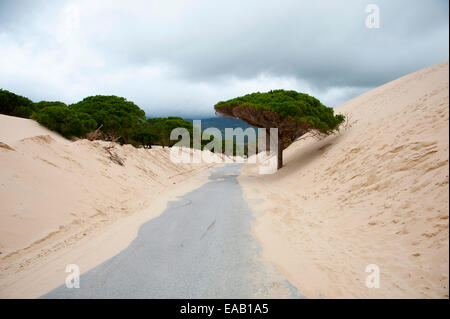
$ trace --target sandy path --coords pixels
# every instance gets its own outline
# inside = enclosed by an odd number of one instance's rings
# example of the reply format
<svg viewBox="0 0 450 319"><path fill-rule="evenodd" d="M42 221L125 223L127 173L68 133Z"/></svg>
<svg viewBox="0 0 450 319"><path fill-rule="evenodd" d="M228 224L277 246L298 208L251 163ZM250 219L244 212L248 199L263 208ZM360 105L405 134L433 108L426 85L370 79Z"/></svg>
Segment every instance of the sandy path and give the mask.
<svg viewBox="0 0 450 319"><path fill-rule="evenodd" d="M253 215L242 195L242 191L236 179L240 165L229 164L224 167L214 169L208 183L170 203L165 211L158 217L146 223L140 228L138 237L123 251L80 277L80 289L68 289L64 285L46 294L44 298L234 298L279 297L291 298L300 297L295 288L280 275L272 265L262 260L260 256L260 248L253 236L251 230Z"/></svg>

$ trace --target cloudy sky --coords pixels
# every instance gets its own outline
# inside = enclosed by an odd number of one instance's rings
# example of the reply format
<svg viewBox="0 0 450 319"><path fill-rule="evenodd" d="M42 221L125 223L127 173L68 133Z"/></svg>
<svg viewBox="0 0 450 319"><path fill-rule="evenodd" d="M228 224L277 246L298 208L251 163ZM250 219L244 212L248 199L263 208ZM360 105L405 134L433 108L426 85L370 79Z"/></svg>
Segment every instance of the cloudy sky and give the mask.
<svg viewBox="0 0 450 319"><path fill-rule="evenodd" d="M87 96L99 94L123 96L139 105L151 116L177 115L200 118L214 115L213 106L218 101L257 91L263 92L272 89L291 89L312 94L328 106L335 106L372 88L419 69L448 60L449 52L449 4L447 0L418 1L404 0L376 1L348 0L286 1L282 0L170 1L106 1L98 0L62 1L0 0L0 87L36 100L60 100L71 104ZM367 17L366 6L372 2L379 7L380 28L367 28L365 22Z"/></svg>

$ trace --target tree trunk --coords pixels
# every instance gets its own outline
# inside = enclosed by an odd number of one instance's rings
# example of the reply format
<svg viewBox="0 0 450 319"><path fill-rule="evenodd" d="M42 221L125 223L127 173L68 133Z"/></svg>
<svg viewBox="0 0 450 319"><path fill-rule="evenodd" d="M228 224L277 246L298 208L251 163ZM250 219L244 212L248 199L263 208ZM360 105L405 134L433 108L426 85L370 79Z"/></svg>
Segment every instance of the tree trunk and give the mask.
<svg viewBox="0 0 450 319"><path fill-rule="evenodd" d="M270 128L266 128L266 154L269 155L270 153Z"/></svg>
<svg viewBox="0 0 450 319"><path fill-rule="evenodd" d="M279 138L278 143L278 154L277 158L278 162L277 169L281 169L283 165L283 151L281 143L281 141Z"/></svg>

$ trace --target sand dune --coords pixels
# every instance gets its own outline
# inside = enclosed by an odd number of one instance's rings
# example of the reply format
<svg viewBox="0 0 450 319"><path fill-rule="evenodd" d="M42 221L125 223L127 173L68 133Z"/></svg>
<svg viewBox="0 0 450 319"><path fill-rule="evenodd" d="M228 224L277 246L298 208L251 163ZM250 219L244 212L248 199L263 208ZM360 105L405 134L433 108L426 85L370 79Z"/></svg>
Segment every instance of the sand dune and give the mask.
<svg viewBox="0 0 450 319"><path fill-rule="evenodd" d="M285 150L285 167L275 175L258 175L256 165L245 165L240 181L246 197L259 214L254 227L255 234L262 245L265 258L274 263L281 272L308 297L347 298L449 298L449 233L448 228L449 206L449 168L448 164L449 148L448 132L449 128L449 68L446 62L400 78L353 99L336 108L336 112L348 115L350 120L340 134L328 137L320 141L309 139L298 141ZM368 264L377 264L380 270L380 288L367 288L365 284L367 274L364 270Z"/></svg>
<svg viewBox="0 0 450 319"><path fill-rule="evenodd" d="M307 139L298 141L285 150L285 167L274 175L259 175L256 165L245 165L239 180L243 187L245 196L257 214L254 232L263 247L263 255L307 297L348 298L449 298L448 180L448 144L449 114L448 62L403 77L364 94L337 107L336 111L347 115L349 119L341 133L319 140ZM0 115L0 259L0 297L36 297L65 282L65 265L75 263L85 272L123 249L135 238L139 225L163 212L168 201L204 183L209 175L207 164L175 164L169 160L169 148L137 149L130 146L114 145L112 151L124 160L125 166L114 164L105 148L110 142L80 140L72 142L30 120ZM365 268L370 264L378 264L381 274L380 288L367 289Z"/></svg>
<svg viewBox="0 0 450 319"><path fill-rule="evenodd" d="M121 166L111 161L104 147L109 146L110 142L81 140L71 142L31 120L0 115L0 199L1 203L0 220L0 297L35 297L63 283L65 275L64 267L69 263L78 263L84 272L126 247L136 235L139 227L144 221L159 215L164 209L167 201L204 183L209 175L207 164L175 164L170 161L170 148L137 149L128 145L115 145L113 150L126 164Z"/></svg>

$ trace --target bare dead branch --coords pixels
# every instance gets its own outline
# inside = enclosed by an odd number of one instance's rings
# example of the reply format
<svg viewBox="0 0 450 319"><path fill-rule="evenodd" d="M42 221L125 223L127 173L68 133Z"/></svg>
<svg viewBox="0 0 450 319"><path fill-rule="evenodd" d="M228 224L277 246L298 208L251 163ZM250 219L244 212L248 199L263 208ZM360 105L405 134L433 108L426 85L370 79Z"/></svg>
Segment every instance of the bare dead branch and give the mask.
<svg viewBox="0 0 450 319"><path fill-rule="evenodd" d="M124 159L121 158L117 153L112 151L113 150L115 146L114 142L109 145L104 147L104 148L109 155L110 160L115 163L119 165L124 166Z"/></svg>
<svg viewBox="0 0 450 319"><path fill-rule="evenodd" d="M87 135L87 139L91 141L97 140L102 138L103 133L101 131L103 124L101 124L97 129L93 131L88 133Z"/></svg>
<svg viewBox="0 0 450 319"><path fill-rule="evenodd" d="M297 139L296 140L296 141L301 140L305 140L309 138L314 138L312 139L320 140L324 138L328 135L318 130L312 130Z"/></svg>
<svg viewBox="0 0 450 319"><path fill-rule="evenodd" d="M353 120L351 113L347 112L345 113L344 114L345 118L345 122L337 129L337 131L340 135L342 131L346 131L350 129L356 122L357 124L357 120Z"/></svg>
<svg viewBox="0 0 450 319"><path fill-rule="evenodd" d="M111 141L111 142L115 143L122 137L120 136L115 132L110 132L112 133L108 133L105 140Z"/></svg>

